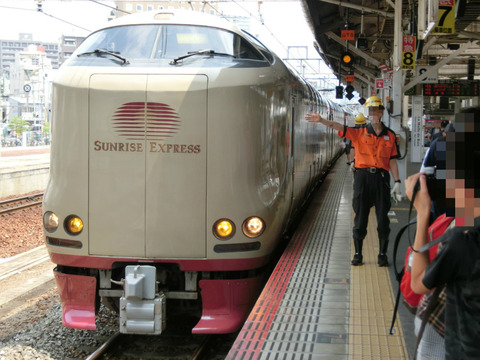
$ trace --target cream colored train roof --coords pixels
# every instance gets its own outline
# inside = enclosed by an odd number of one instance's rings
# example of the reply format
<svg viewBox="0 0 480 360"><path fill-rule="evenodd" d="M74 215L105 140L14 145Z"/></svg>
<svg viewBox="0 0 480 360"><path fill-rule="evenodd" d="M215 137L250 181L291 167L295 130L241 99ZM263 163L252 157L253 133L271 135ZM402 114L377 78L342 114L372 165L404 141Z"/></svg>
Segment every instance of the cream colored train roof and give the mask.
<svg viewBox="0 0 480 360"><path fill-rule="evenodd" d="M222 18L208 14L194 11L176 10L158 10L156 11L152 11L136 13L120 17L109 22L100 28L107 28L125 25L152 24L178 24L214 27L223 29L238 33L242 31L235 25Z"/></svg>

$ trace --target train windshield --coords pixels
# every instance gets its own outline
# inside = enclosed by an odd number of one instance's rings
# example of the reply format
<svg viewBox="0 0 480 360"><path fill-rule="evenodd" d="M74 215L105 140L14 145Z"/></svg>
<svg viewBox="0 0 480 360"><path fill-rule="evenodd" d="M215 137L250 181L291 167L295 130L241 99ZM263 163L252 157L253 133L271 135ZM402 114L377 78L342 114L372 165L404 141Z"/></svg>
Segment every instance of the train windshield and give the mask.
<svg viewBox="0 0 480 360"><path fill-rule="evenodd" d="M131 25L104 29L90 35L79 47L75 53L75 58L79 55L97 55L100 59L105 52L117 54L130 61L137 60L172 59L207 49L213 52L229 55L236 59L265 60L261 53L245 39L238 35L221 29L200 26L184 25Z"/></svg>

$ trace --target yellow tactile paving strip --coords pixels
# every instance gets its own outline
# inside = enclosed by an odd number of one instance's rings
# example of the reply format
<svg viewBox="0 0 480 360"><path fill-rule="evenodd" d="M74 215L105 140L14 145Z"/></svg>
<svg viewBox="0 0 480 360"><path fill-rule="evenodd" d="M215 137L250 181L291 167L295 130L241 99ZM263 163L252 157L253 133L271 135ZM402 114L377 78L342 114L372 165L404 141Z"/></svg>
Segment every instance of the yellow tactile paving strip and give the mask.
<svg viewBox="0 0 480 360"><path fill-rule="evenodd" d="M377 258L379 247L377 232L377 223L373 207L369 217L368 233L363 245L364 266L351 266L350 277L350 307L349 330L349 360L396 359L408 359L408 354L400 321L398 316L395 325L395 332L392 336L389 332L395 303L395 292L392 288L387 267L378 267ZM352 227L354 214L352 212ZM352 245L352 258L354 250Z"/></svg>

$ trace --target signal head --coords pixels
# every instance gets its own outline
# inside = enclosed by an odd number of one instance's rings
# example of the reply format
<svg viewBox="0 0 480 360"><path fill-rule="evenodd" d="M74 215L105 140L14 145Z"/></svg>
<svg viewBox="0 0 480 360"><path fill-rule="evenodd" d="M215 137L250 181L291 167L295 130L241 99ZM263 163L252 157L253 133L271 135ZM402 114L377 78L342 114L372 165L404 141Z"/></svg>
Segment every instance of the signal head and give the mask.
<svg viewBox="0 0 480 360"><path fill-rule="evenodd" d="M355 96L353 95L354 87L351 85L347 85L346 89L345 87L346 94L346 98L349 100L350 100Z"/></svg>
<svg viewBox="0 0 480 360"><path fill-rule="evenodd" d="M343 86L336 86L335 91L336 89L336 99L343 99L343 93L344 89Z"/></svg>
<svg viewBox="0 0 480 360"><path fill-rule="evenodd" d="M354 57L348 50L341 55L341 61L342 65L350 67L352 67L354 62Z"/></svg>

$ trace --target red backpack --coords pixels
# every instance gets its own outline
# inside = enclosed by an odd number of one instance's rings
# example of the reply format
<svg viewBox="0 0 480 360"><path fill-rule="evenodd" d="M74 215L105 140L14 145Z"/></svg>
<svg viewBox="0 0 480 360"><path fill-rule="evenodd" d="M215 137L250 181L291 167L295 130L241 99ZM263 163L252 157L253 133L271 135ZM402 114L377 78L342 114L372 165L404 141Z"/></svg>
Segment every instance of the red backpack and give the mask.
<svg viewBox="0 0 480 360"><path fill-rule="evenodd" d="M398 273L395 260L399 242L403 233L410 225L416 224L416 219L401 228L397 235L395 240L393 253L395 273L399 285L390 333L392 333L398 307L400 296L401 293L404 299L404 303L411 313L416 314L416 307L418 306L423 295L414 293L411 287L411 268L412 248L410 245L407 249L404 264L404 268ZM438 238L445 233L454 220L454 217L447 217L445 213L436 219L428 228L428 241L430 242ZM430 262L433 260L437 253L439 244L437 244L428 249Z"/></svg>
<svg viewBox="0 0 480 360"><path fill-rule="evenodd" d="M416 306L418 306L423 295L414 293L411 287L411 263L413 255L412 248L413 247L409 246L406 253L404 268L404 272L400 282L400 290L406 303L407 307L410 311L414 310L414 314L416 311ZM445 213L436 219L428 228L428 241L431 242L444 234L454 219L454 217L447 217ZM429 249L429 259L431 263L437 253L439 244L436 244Z"/></svg>

